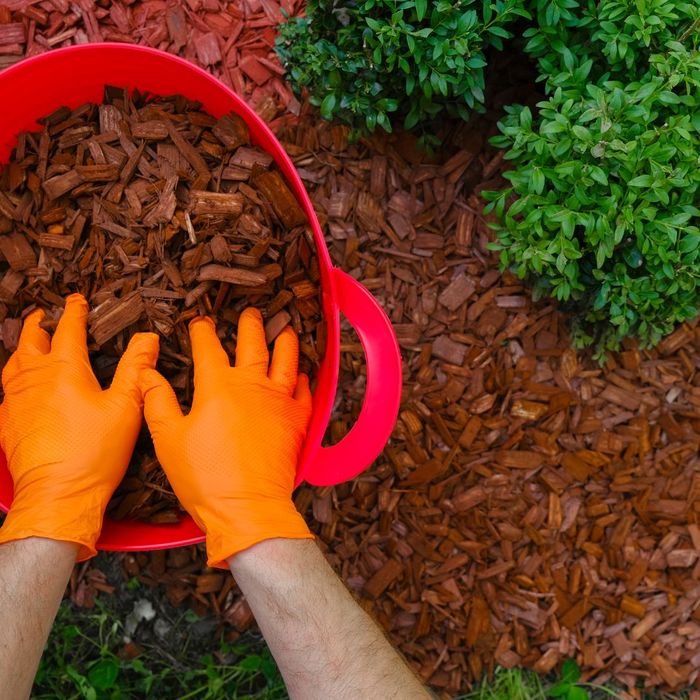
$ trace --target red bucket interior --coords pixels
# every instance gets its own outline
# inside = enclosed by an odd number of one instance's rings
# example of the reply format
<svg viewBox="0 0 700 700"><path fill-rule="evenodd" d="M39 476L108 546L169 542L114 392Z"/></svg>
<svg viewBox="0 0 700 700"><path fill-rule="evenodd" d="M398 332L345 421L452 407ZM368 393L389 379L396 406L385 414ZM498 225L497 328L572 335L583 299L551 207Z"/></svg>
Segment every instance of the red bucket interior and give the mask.
<svg viewBox="0 0 700 700"><path fill-rule="evenodd" d="M339 314L333 291L332 265L313 206L292 163L268 127L248 105L223 84L201 69L177 57L148 48L117 44L98 44L60 49L22 62L0 73L0 102L3 106L2 122L0 126L0 164L7 161L20 131L41 128L35 120L63 105L74 108L88 101L101 102L105 84L151 92L158 95L180 94L202 103L204 110L217 117L234 110L247 122L253 140L272 155L289 182L309 218L314 232L320 265L323 310L327 328L327 349L318 374L314 398L314 409L297 480L303 479L304 469L319 449L330 416L337 383L339 362ZM98 547L102 549L138 551L185 545L203 541L204 535L189 517L184 517L178 524L154 525L129 520L115 521L106 519ZM0 507L7 511L12 499L12 482L3 456L0 452Z"/></svg>

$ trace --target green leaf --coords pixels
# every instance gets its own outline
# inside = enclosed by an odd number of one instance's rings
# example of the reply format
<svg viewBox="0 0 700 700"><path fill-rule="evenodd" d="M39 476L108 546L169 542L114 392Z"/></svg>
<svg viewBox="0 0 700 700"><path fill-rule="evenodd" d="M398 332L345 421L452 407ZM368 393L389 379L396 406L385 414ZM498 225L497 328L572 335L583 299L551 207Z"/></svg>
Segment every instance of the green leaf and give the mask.
<svg viewBox="0 0 700 700"><path fill-rule="evenodd" d="M589 695L587 691L583 688L576 686L570 688L567 696L567 700L589 700Z"/></svg>
<svg viewBox="0 0 700 700"><path fill-rule="evenodd" d="M333 111L335 107L336 103L336 96L333 94L328 94L323 100L320 106L320 112L322 117L327 120L331 120L333 116Z"/></svg>
<svg viewBox="0 0 700 700"><path fill-rule="evenodd" d="M659 101L665 104L678 104L681 100L679 96L674 93L670 91L663 91L659 97Z"/></svg>
<svg viewBox="0 0 700 700"><path fill-rule="evenodd" d="M91 667L88 673L88 679L94 688L101 690L108 690L114 687L117 678L119 673L119 665L115 659L111 658L103 658Z"/></svg>
<svg viewBox="0 0 700 700"><path fill-rule="evenodd" d="M183 620L189 624L193 624L198 622L201 618L192 609L188 609L185 613Z"/></svg>
<svg viewBox="0 0 700 700"><path fill-rule="evenodd" d="M238 666L243 669L247 671L256 671L260 669L264 660L258 655L249 655L238 662Z"/></svg>
<svg viewBox="0 0 700 700"><path fill-rule="evenodd" d="M545 179L544 175L540 169L535 169L533 172L531 181L532 187L532 191L538 194L542 194L545 184Z"/></svg>
<svg viewBox="0 0 700 700"><path fill-rule="evenodd" d="M383 128L386 132L391 133L392 129L391 124L385 112L380 112L377 116L377 124Z"/></svg>
<svg viewBox="0 0 700 700"><path fill-rule="evenodd" d="M506 39L510 38L510 33L502 27L497 25L493 25L488 29L489 33L495 36Z"/></svg>
<svg viewBox="0 0 700 700"><path fill-rule="evenodd" d="M547 696L553 698L563 698L567 696L572 686L568 682L560 681L554 685L547 690Z"/></svg>
<svg viewBox="0 0 700 700"><path fill-rule="evenodd" d="M86 677L81 674L72 666L68 664L65 668L66 674L74 683L83 696L84 700L97 700L97 694L95 688L91 685Z"/></svg>
<svg viewBox="0 0 700 700"><path fill-rule="evenodd" d="M410 74L406 76L406 91L407 95L411 95L415 88L415 77Z"/></svg>
<svg viewBox="0 0 700 700"><path fill-rule="evenodd" d="M627 183L631 187L649 187L654 183L654 178L650 175L641 175L634 178Z"/></svg>
<svg viewBox="0 0 700 700"><path fill-rule="evenodd" d="M581 678L581 671L575 659L569 658L563 662L561 672L561 681L572 684L576 683Z"/></svg>
<svg viewBox="0 0 700 700"><path fill-rule="evenodd" d="M681 239L679 246L679 251L682 253L688 253L697 250L700 243L700 234L688 234Z"/></svg>
<svg viewBox="0 0 700 700"><path fill-rule="evenodd" d="M463 34L467 32L470 28L476 25L478 21L477 16L475 11L465 11L461 16L458 21L457 26L457 31L459 34Z"/></svg>
<svg viewBox="0 0 700 700"><path fill-rule="evenodd" d="M279 679L279 674L278 667L272 659L268 658L263 658L261 669L269 685L277 684Z"/></svg>
<svg viewBox="0 0 700 700"><path fill-rule="evenodd" d="M571 212L567 212L565 216L562 219L562 231L567 239L572 239L575 230L576 220L575 215Z"/></svg>
<svg viewBox="0 0 700 700"><path fill-rule="evenodd" d="M551 135L561 133L565 131L566 127L562 124L555 121L550 121L543 124L540 129L540 133L544 135Z"/></svg>
<svg viewBox="0 0 700 700"><path fill-rule="evenodd" d="M417 125L419 118L418 113L416 109L412 109L407 115L404 121L404 128L408 130L412 129Z"/></svg>
<svg viewBox="0 0 700 700"><path fill-rule="evenodd" d="M602 168L596 166L592 166L590 170L590 174L593 180L603 185L608 185L608 179L606 174Z"/></svg>
<svg viewBox="0 0 700 700"><path fill-rule="evenodd" d="M532 126L532 114L529 108L525 106L520 113L519 119L520 125L523 129L530 130Z"/></svg>
<svg viewBox="0 0 700 700"><path fill-rule="evenodd" d="M415 0L415 4L416 14L418 21L422 21L425 16L427 9L427 0Z"/></svg>

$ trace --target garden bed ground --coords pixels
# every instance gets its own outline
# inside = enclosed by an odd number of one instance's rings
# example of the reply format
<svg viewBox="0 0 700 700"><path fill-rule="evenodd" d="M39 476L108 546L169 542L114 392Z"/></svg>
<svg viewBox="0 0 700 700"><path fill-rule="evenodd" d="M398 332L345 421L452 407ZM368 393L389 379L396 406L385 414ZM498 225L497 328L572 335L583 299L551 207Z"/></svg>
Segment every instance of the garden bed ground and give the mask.
<svg viewBox="0 0 700 700"><path fill-rule="evenodd" d="M300 488L296 502L318 534L330 560L427 682L450 697L496 665L520 665L547 673L566 657L577 657L586 679L669 690L694 686L700 666L700 461L700 326L685 324L650 353L630 347L601 368L569 348L564 316L546 301L534 305L521 282L500 272L486 245L491 235L477 193L484 186L498 188L502 157L485 144L501 104L513 101L513 93L493 95L491 112L458 129L438 159L422 163L410 139L402 137L348 145L346 129L325 124L291 98L270 52L277 7L271 0L249 0L226 13L218 3L191 0L168 10L171 22L155 21L165 2L112 3L109 10L84 0L70 6L61 0L34 3L12 0L9 7L43 9L65 19L50 46L84 40L137 38L204 63L248 96L279 133L312 194L335 262L362 281L384 305L396 327L404 358L404 390L400 418L387 450L371 469L354 482L331 489ZM170 602L215 613L232 636L253 624L251 614L229 577L204 569L201 550L193 548L124 557L124 570L148 585L162 585ZM356 338L346 333L343 347L341 389L331 437L341 436L360 407L364 368ZM73 601L88 604L97 590L109 591L95 566L78 568L71 586ZM38 46L39 26L15 14L8 18L27 27L18 51ZM181 20L194 27L191 37L179 29Z"/></svg>

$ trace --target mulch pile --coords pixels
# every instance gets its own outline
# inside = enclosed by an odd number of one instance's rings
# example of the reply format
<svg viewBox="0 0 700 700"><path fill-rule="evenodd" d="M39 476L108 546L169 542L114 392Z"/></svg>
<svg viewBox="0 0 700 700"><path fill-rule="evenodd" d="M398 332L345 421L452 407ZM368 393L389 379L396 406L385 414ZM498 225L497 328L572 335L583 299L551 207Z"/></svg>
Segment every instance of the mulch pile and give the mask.
<svg viewBox="0 0 700 700"><path fill-rule="evenodd" d="M400 417L388 447L373 467L351 484L319 489L301 486L295 502L316 531L332 563L426 681L449 698L498 665L530 667L546 674L566 657L576 657L588 681L614 680L629 689L627 697L641 697L635 686L668 690L697 686L700 657L700 325L683 325L651 352L629 348L611 357L604 369L570 349L564 316L549 302L534 304L521 281L500 272L487 244L491 235L477 191L501 185L502 157L485 144L494 118L475 118L451 138L449 149L433 162L422 162L410 140L402 137L349 145L345 128L328 125L303 111L300 117L277 118L278 131L313 196L334 260L367 286L383 304L395 325L405 361L404 391ZM232 636L252 625L250 610L229 576L203 568L200 549L194 548L124 556L125 571L148 585L163 585L170 602L219 615ZM340 401L329 435L337 440L360 410L365 370L356 337L344 334ZM82 566L72 581L73 595L88 603L97 590L109 588L94 567ZM493 110L513 98L500 95Z"/></svg>

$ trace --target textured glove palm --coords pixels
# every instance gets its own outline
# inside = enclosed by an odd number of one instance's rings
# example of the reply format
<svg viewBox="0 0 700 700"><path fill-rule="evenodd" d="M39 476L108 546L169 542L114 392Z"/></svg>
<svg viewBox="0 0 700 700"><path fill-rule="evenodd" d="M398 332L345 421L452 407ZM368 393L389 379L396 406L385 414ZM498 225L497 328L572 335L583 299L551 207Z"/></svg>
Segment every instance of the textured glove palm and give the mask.
<svg viewBox="0 0 700 700"><path fill-rule="evenodd" d="M287 328L277 337L271 364L260 313L252 308L242 313L239 323L235 367L231 367L211 319L197 318L190 324L190 333L195 375L195 386L192 410L184 417L172 388L158 372L149 369L142 373L140 383L144 395L145 415L159 459L179 500L206 534L209 565L224 567L226 558L263 540L277 537L296 538L312 537L303 519L294 506L291 498L298 460L311 412L311 398L307 376L298 374L298 339L291 328Z"/></svg>
<svg viewBox="0 0 700 700"><path fill-rule="evenodd" d="M88 305L81 295L72 295L67 299L64 313L52 338L39 326L44 312L35 311L26 318L17 349L4 368L2 378L5 397L0 410L0 445L5 453L14 485L14 500L0 533L0 543L35 536L80 543L79 560L93 556L108 501L125 472L140 428L142 417L142 398L137 379L143 369L154 366L158 352L158 337L153 334L135 334L118 366L111 387L103 392L92 371L87 350L86 328Z"/></svg>

